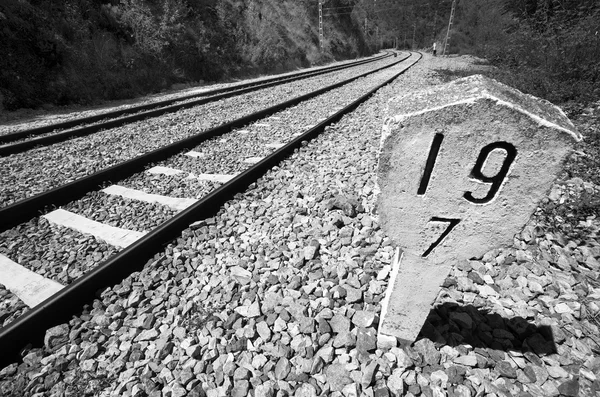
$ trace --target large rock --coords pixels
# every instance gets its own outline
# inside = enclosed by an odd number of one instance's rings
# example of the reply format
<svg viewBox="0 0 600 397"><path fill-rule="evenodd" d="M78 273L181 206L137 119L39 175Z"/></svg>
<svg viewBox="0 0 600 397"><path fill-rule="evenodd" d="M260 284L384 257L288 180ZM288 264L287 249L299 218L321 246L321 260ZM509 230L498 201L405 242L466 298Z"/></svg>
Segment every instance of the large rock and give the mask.
<svg viewBox="0 0 600 397"><path fill-rule="evenodd" d="M51 351L57 349L65 344L69 342L69 328L68 324L62 324L51 328L47 330L44 339L44 344L47 349Z"/></svg>
<svg viewBox="0 0 600 397"><path fill-rule="evenodd" d="M334 364L327 367L325 374L328 383L331 391L342 391L345 386L353 382L350 376L350 372L346 370L344 365L340 364Z"/></svg>
<svg viewBox="0 0 600 397"><path fill-rule="evenodd" d="M401 341L410 342L417 336L437 294L452 265L458 261L481 256L492 248L512 243L513 235L521 229L542 198L546 196L568 152L581 137L561 110L548 102L525 94L482 76L472 76L422 92L390 100L379 160L378 180L380 191L378 205L381 227L403 251L403 259L397 262L386 301L395 303L385 306L381 333L398 336Z"/></svg>

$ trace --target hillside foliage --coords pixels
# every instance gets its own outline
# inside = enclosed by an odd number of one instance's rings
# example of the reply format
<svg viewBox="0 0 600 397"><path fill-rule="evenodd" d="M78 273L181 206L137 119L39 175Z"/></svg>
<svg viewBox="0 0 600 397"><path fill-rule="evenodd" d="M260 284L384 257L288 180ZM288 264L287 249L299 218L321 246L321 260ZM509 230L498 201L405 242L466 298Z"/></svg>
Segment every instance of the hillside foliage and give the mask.
<svg viewBox="0 0 600 397"><path fill-rule="evenodd" d="M446 54L472 54L485 59L497 68L492 76L521 90L554 102L599 100L600 94L600 0L456 0L456 11ZM434 41L438 44L439 53L443 52L447 32L452 0L356 0L370 10L369 19L376 17L384 47L398 42L398 47L404 49L424 49L430 51Z"/></svg>
<svg viewBox="0 0 600 397"><path fill-rule="evenodd" d="M6 110L45 104L91 103L105 99L119 99L162 90L176 83L211 81L275 72L373 53L377 49L395 46L400 49L430 49L434 42L438 43L439 53L443 51L452 0L323 0L324 50L319 49L318 18L318 0L1 0L0 6L0 98ZM526 92L557 102L573 100L590 101L600 97L600 0L457 0L456 15L447 50L448 54L474 54L499 67L493 77Z"/></svg>
<svg viewBox="0 0 600 397"><path fill-rule="evenodd" d="M500 78L519 89L554 102L599 100L600 94L600 3L596 0L461 0L457 8L456 25L450 44L450 53L472 53L484 58L502 70Z"/></svg>
<svg viewBox="0 0 600 397"><path fill-rule="evenodd" d="M175 83L209 81L268 72L277 72L320 63L329 60L355 57L372 53L374 49L364 37L360 21L351 13L329 17L326 23L325 51L319 51L317 2L312 0L1 0L0 6L0 92L5 110L44 104L90 103L104 99L130 98L136 95L165 89ZM348 0L328 0L330 7L342 7L355 2Z"/></svg>

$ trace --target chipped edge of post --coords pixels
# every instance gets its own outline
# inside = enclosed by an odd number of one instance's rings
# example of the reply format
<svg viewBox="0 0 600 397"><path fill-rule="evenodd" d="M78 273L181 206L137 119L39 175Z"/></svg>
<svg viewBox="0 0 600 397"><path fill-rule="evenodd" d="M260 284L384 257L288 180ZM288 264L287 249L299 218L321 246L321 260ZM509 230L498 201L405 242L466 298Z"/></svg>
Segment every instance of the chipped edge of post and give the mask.
<svg viewBox="0 0 600 397"><path fill-rule="evenodd" d="M397 123L406 119L433 111L437 111L449 107L459 105L465 105L473 104L481 99L487 99L495 101L499 105L514 109L526 115L542 126L564 132L571 136L576 142L580 142L584 138L576 129L570 130L550 121L546 120L541 117L529 112L521 107L493 96L486 92L483 92L474 97L459 101L454 102L409 113L388 117L385 122L381 139L381 147L391 132L391 128L388 126L393 122ZM554 105L552 105L560 111L563 116L564 114L561 109Z"/></svg>
<svg viewBox="0 0 600 397"><path fill-rule="evenodd" d="M399 273L399 269L402 258L404 253L400 247L396 247L395 253L392 261L391 270L385 295L381 305L380 319L380 323L378 329L378 335L382 334L382 330L385 319L388 309L394 284Z"/></svg>
<svg viewBox="0 0 600 397"><path fill-rule="evenodd" d="M552 106L561 113L574 129L568 129L532 113L521 107L493 96L486 92L481 96L487 99L494 100L500 105L512 108L528 116L539 124L545 127L553 128L571 135L576 142L580 142L583 138L581 134L578 132L573 124L559 107L549 102L544 100L548 104ZM529 95L529 96L538 100L541 99Z"/></svg>

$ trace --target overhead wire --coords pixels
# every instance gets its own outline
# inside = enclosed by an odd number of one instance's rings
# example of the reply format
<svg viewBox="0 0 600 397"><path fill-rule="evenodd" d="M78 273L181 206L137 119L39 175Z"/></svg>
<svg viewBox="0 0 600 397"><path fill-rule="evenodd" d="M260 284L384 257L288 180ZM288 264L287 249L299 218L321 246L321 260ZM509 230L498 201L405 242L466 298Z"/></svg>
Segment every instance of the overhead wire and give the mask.
<svg viewBox="0 0 600 397"><path fill-rule="evenodd" d="M390 8L377 10L372 11L375 13L378 13L383 11L398 10L399 10L406 7L394 7ZM350 12L333 13L323 14L323 16L343 15L351 14L355 11L354 10Z"/></svg>
<svg viewBox="0 0 600 397"><path fill-rule="evenodd" d="M328 7L324 7L321 9L326 10L331 9L348 8L352 8L356 7L353 5L349 5L351 6L344 6Z"/></svg>
<svg viewBox="0 0 600 397"><path fill-rule="evenodd" d="M375 13L378 13L383 11L398 10L409 7L415 7L430 6L432 3L419 3L417 4L401 4L393 7L376 10L372 11ZM354 7L364 9L361 5L357 5L353 6L346 6L332 7L322 8L323 12L329 9L350 8ZM326 15L325 14L322 16L345 15L351 14L354 12L354 8L352 11L345 12L331 12ZM444 1L440 2L444 4Z"/></svg>

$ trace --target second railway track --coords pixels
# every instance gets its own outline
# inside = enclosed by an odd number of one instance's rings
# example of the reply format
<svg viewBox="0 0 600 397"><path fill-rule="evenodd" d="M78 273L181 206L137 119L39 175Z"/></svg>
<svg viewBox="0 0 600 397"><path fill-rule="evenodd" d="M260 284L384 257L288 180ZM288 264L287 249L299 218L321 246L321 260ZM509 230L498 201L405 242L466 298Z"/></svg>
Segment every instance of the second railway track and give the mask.
<svg viewBox="0 0 600 397"><path fill-rule="evenodd" d="M16 313L26 313L0 330L0 346L4 351L3 365L15 358L20 348L30 341L37 341L48 327L69 319L71 315L81 310L82 303L92 300L98 290L114 284L143 265L161 246L177 236L193 221L209 217L217 211L225 201L249 185L306 141L312 139L329 125L354 109L382 86L392 81L420 59L420 54L414 54L396 66L373 74L304 102L300 102L293 107L265 113L263 120L242 126L223 136L193 145L179 155L172 153L150 168L144 164L140 165L146 171L129 176L132 172L117 173L102 181L109 190L89 192L76 201L67 200L59 215L65 211L131 232L131 243L118 248L54 224L57 218L50 216L35 218L3 232L0 236L0 252L46 280L67 285L29 311L8 292L4 291L4 296L16 303L9 318L14 319ZM172 196L188 199L170 203L156 204L157 196ZM327 104L315 111L316 103ZM95 188L87 186L79 195ZM119 185L107 186L108 180ZM137 199L127 195L137 192ZM155 202L143 202L149 198Z"/></svg>
<svg viewBox="0 0 600 397"><path fill-rule="evenodd" d="M254 81L182 96L174 98L102 113L22 130L0 135L0 155L8 155L21 152L40 145L48 145L75 137L88 135L101 130L111 128L146 119L209 103L255 91L313 77L320 76L379 61L392 56L390 52L375 57L323 68Z"/></svg>
<svg viewBox="0 0 600 397"><path fill-rule="evenodd" d="M102 131L83 137L76 138L47 147L42 147L0 158L0 183L5 187L0 192L0 201L6 205L95 172L123 161L131 159L202 132L217 129L224 124L231 123L228 128L221 128L221 133L241 122L235 121L248 116L245 122L251 121L252 114L284 102L283 98L298 98L304 95L317 95L310 93L333 84L341 84L379 67L388 66L395 61L382 60L371 66L362 66L331 75L313 78L266 89L253 93L248 93L197 107L181 110L175 113ZM36 171L43 165L44 173ZM27 181L27 186L23 185L22 181Z"/></svg>

